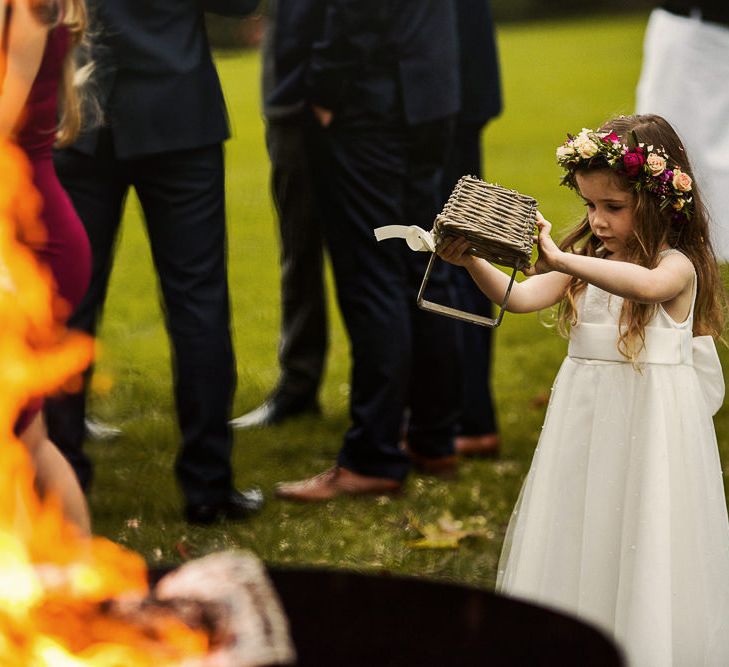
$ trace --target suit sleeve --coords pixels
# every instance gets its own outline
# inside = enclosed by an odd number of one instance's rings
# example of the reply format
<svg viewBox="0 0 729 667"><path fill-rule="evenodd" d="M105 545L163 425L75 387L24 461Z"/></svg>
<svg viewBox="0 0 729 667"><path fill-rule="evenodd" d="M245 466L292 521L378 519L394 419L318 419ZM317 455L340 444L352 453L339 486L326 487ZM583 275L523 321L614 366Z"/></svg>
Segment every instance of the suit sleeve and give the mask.
<svg viewBox="0 0 729 667"><path fill-rule="evenodd" d="M254 12L260 3L260 0L199 0L203 11L230 17L244 17Z"/></svg>
<svg viewBox="0 0 729 667"><path fill-rule="evenodd" d="M324 22L320 36L313 44L307 75L307 85L310 102L328 109L338 109L346 97L349 86L372 63L382 59L386 54L386 38L388 26L388 0L327 0Z"/></svg>

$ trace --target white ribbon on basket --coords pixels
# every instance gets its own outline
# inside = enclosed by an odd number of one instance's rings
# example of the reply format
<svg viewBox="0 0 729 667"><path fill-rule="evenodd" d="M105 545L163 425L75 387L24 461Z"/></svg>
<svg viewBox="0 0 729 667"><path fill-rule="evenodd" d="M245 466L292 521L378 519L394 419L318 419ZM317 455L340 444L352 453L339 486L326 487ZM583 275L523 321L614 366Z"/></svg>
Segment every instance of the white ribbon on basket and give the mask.
<svg viewBox="0 0 729 667"><path fill-rule="evenodd" d="M408 226L402 225L389 225L374 229L375 237L377 241L396 238L404 239L411 250L422 252L435 252L435 243L431 233L415 225Z"/></svg>

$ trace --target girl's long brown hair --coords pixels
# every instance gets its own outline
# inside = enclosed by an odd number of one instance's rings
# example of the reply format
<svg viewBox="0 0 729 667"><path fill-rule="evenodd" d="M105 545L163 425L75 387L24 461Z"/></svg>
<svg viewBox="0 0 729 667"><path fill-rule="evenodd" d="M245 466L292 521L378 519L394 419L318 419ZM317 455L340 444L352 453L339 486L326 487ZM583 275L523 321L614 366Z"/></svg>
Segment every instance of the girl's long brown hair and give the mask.
<svg viewBox="0 0 729 667"><path fill-rule="evenodd" d="M87 25L87 14L84 0L31 0L34 13L44 24L53 27L62 24L69 30L71 46L64 60L59 95L59 120L56 143L59 147L72 143L80 131L82 119L80 86L83 82L79 80L79 73L76 63L76 53L84 38Z"/></svg>
<svg viewBox="0 0 729 667"><path fill-rule="evenodd" d="M622 173L610 170L622 187L635 193L634 234L627 247L628 255L627 261L652 269L658 264L662 247L667 246L678 249L686 255L694 266L697 276L697 293L694 312L693 329L695 335L721 336L726 312L726 299L716 258L710 242L708 216L685 149L676 132L665 119L656 115L618 116L600 126L599 132L615 131L620 137L623 144L627 144L629 134L634 133L637 141L648 146L662 147L669 156L670 163L691 176L694 213L689 221L674 216L671 207L661 210L657 198L646 190L634 190L633 184ZM618 349L630 361L635 362L644 344L646 326L657 310L657 304L643 304L624 299L619 321L620 327ZM592 234L587 216L576 226L559 245L564 250L598 257L603 253L599 239ZM586 287L586 282L572 277L558 311L558 327L564 335L577 321L576 298ZM575 170L610 169L609 165L593 163ZM576 187L573 172L571 183Z"/></svg>

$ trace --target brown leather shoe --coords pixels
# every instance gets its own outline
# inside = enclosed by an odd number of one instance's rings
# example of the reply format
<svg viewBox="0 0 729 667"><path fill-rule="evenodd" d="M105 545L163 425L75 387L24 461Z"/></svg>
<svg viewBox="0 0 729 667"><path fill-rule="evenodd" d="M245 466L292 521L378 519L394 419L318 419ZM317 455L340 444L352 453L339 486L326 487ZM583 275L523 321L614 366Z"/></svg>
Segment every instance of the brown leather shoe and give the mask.
<svg viewBox="0 0 729 667"><path fill-rule="evenodd" d="M372 477L359 474L339 466L335 466L313 477L304 480L280 483L276 486L275 495L280 498L305 502L316 502L325 501L341 495L372 495L395 494L401 490L402 482L388 478Z"/></svg>
<svg viewBox="0 0 729 667"><path fill-rule="evenodd" d="M468 436L458 436L455 440L455 450L458 455L469 457L496 458L499 456L500 448L500 436L496 433Z"/></svg>
<svg viewBox="0 0 729 667"><path fill-rule="evenodd" d="M413 451L404 441L401 446L408 455L412 463L414 469L422 473L446 479L454 478L457 474L458 463L458 459L456 455L452 455L439 457L428 457Z"/></svg>
<svg viewBox="0 0 729 667"><path fill-rule="evenodd" d="M417 455L411 456L413 466L416 470L422 473L445 479L451 479L457 476L458 468L458 458L454 455L435 458L431 457L425 457Z"/></svg>

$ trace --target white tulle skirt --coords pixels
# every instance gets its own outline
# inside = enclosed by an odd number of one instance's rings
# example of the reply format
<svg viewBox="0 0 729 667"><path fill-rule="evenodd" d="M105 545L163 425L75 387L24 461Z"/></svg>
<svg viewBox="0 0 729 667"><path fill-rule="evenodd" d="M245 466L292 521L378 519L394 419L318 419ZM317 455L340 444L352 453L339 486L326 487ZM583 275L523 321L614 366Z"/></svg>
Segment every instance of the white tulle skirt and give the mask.
<svg viewBox="0 0 729 667"><path fill-rule="evenodd" d="M593 623L615 637L628 656L629 664L638 667L729 666L729 524L713 422L692 367L647 365L639 373L629 364L566 359L557 376L539 443L507 532L497 578L497 591L562 609Z"/></svg>

